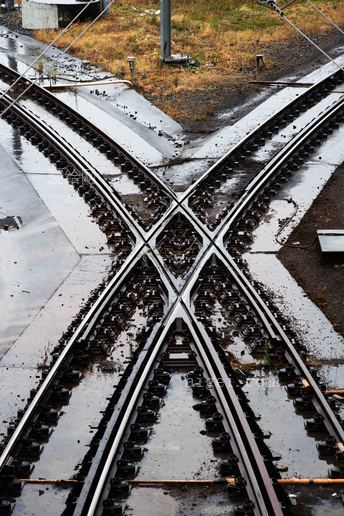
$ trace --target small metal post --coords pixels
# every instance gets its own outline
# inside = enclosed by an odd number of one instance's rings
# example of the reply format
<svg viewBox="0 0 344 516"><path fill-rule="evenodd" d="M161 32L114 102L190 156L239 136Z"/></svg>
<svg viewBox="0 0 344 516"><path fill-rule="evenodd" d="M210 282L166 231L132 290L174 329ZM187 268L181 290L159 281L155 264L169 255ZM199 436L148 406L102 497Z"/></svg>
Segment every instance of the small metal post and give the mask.
<svg viewBox="0 0 344 516"><path fill-rule="evenodd" d="M171 0L160 0L160 27L161 49L161 57L164 62L167 59L171 58Z"/></svg>
<svg viewBox="0 0 344 516"><path fill-rule="evenodd" d="M131 75L131 76L133 79L136 73L136 58L133 56L128 56L127 59L128 62Z"/></svg>
<svg viewBox="0 0 344 516"><path fill-rule="evenodd" d="M264 58L263 54L257 54L256 57L256 67L259 68L261 63L264 68L265 68Z"/></svg>

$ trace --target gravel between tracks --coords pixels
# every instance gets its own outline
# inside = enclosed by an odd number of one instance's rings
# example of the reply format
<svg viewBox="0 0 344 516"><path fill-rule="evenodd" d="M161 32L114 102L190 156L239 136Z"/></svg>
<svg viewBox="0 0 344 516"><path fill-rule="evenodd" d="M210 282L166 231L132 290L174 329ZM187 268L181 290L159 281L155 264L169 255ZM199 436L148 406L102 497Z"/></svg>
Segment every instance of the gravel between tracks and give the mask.
<svg viewBox="0 0 344 516"><path fill-rule="evenodd" d="M291 248L285 245L279 253L279 258L313 302L320 308L332 323L335 329L344 336L344 265L343 261L336 263L321 263L320 252L313 244L317 229L344 229L344 212L343 208L344 188L344 163L336 169L336 170L288 240L287 244L298 242L303 246L311 246L306 249Z"/></svg>
<svg viewBox="0 0 344 516"><path fill-rule="evenodd" d="M179 114L175 117L190 133L208 133L228 124L232 124L254 107L255 103L248 103L261 88L249 84L244 80L239 84L222 84L207 89L178 93L166 97L159 95L145 95L154 103L164 109L164 102L173 101ZM344 280L343 267L331 265L321 265L317 251L312 249L302 250L285 246L279 254L281 260L310 297L330 319L337 331L344 335ZM291 236L288 242L312 243L317 228L342 228L344 224L342 204L339 200L343 198L344 190L343 167L339 167ZM297 38L286 43L270 45L265 54L275 63L272 69L246 70L247 80L252 79L272 80L287 76L300 78L321 64L323 60L316 51L303 41ZM32 36L32 31L22 30L20 10L12 13L0 13L0 23L19 33ZM323 49L328 51L342 45L342 36L335 31L325 35L314 38ZM194 115L207 103L212 103L212 112L202 119L195 120ZM221 117L221 109L229 110L240 106L232 117Z"/></svg>

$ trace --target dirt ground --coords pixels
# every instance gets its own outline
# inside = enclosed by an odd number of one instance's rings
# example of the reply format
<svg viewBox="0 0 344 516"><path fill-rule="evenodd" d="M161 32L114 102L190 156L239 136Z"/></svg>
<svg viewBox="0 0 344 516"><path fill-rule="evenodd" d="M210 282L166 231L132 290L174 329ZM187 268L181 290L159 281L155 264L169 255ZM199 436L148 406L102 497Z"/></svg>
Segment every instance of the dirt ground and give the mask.
<svg viewBox="0 0 344 516"><path fill-rule="evenodd" d="M235 82L228 80L224 77L222 83L206 84L193 90L170 92L166 95L161 88L151 91L139 88L139 92L162 109L170 113L184 128L186 132L197 134L212 132L225 125L232 124L254 107L254 103L247 104L262 87L247 83L251 79L272 80L287 76L300 78L326 61L314 48L299 37L282 43L271 43L265 47L264 55L268 64L266 68L256 69L254 65L245 67ZM285 246L279 254L281 260L309 296L332 322L337 331L344 335L344 264L321 264L318 252L312 248L302 250ZM293 233L288 242L300 241L302 245L312 245L317 228L344 228L343 200L344 196L344 169L342 165L337 170ZM344 43L342 37L336 30L325 35L313 36L313 40L329 53ZM31 35L29 31L20 30L20 17L17 13L0 16L0 23L14 30ZM229 111L233 108L237 108L234 116L223 118L219 115L224 111ZM271 94L277 88L271 88Z"/></svg>
<svg viewBox="0 0 344 516"><path fill-rule="evenodd" d="M212 9L207 13L205 0L197 0L197 5L201 8L200 15L189 13L190 5L174 2L174 8L177 13L173 19L173 40L176 50L185 50L197 59L197 51L200 55L200 64L195 67L178 67L158 64L156 53L159 48L159 21L157 16L134 11L136 5L146 4L144 0L130 0L127 8L117 4L111 16L98 23L104 28L102 52L96 52L95 45L99 43L92 32L83 37L71 50L76 56L90 61L116 75L132 80L128 73L127 55L137 55L138 71L133 84L137 91L181 124L185 131L196 137L200 134L210 133L226 125L234 123L255 106L251 101L263 86L248 83L252 80L275 80L284 77L301 78L308 72L324 63L326 59L306 41L289 30L271 12L249 4L238 8L236 0L231 0L232 10L226 11L224 1L216 19ZM329 31L329 23L323 25L318 15L307 20L307 16L315 15L310 11L296 11L305 8L304 3L298 3L293 14L297 22L311 35L313 40L329 53L343 44L343 37L337 30ZM33 32L21 29L21 12L0 13L0 23L15 31L34 36ZM83 24L76 24L60 41L62 47L81 31ZM37 31L37 38L47 42L53 38L56 31ZM264 55L265 67L257 68L255 56L258 52ZM133 34L135 28L147 31L147 35L141 35L137 44L138 35ZM341 20L342 7L332 12ZM203 10L213 24L201 19ZM186 13L181 24L178 8ZM245 30L238 31L237 23L239 19ZM222 112L230 113L235 108L235 113L221 117ZM273 93L277 87L264 87ZM264 24L260 27L253 26L256 21ZM314 25L311 31L310 25L313 19ZM114 29L114 25L118 30L118 35ZM216 42L216 33L220 39Z"/></svg>
<svg viewBox="0 0 344 516"><path fill-rule="evenodd" d="M306 249L293 248L285 246L279 253L279 258L310 298L324 313L332 323L335 329L344 336L344 259L336 263L321 263L320 252L313 244L317 229L344 229L344 212L343 208L344 190L344 165L342 164L334 173L290 237L287 243L299 242L301 246L310 246Z"/></svg>
<svg viewBox="0 0 344 516"><path fill-rule="evenodd" d="M255 66L247 67L243 72L242 77L237 79L235 83L224 80L222 84L216 84L192 91L176 92L165 96L160 92L155 93L139 92L153 103L169 114L169 109L166 110L166 106L173 105L173 116L183 127L187 132L196 133L209 133L229 124L231 125L256 106L251 101L248 108L247 103L260 91L264 88L273 93L277 91L278 87L268 87L250 84L249 80L278 80L284 77L291 77L299 79L328 61L323 56L300 37L296 37L288 42L268 44L263 55L268 58L270 64L258 70ZM333 50L343 44L343 36L333 31L328 34L312 38L324 50L334 56ZM227 112L236 107L235 115L229 119L219 116L223 111ZM262 100L257 99L257 104Z"/></svg>

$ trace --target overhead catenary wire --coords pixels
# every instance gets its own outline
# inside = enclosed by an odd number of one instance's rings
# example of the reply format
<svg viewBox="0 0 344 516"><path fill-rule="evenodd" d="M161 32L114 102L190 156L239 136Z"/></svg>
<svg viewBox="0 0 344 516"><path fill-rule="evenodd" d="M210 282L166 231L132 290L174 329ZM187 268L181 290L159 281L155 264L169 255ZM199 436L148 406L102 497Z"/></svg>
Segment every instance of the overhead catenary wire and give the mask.
<svg viewBox="0 0 344 516"><path fill-rule="evenodd" d="M272 8L270 4L266 6L281 16L281 18L295 30L313 46L332 63L341 70L344 71L344 68L334 59L318 45L308 36L294 23L286 16L283 10L279 8L275 5ZM288 4L283 7L287 7Z"/></svg>
<svg viewBox="0 0 344 516"><path fill-rule="evenodd" d="M310 0L306 0L307 3L321 15L341 33L344 34L344 31L325 13L320 9ZM283 11L288 7L297 1L298 0L289 0L285 5L281 6L280 10Z"/></svg>
<svg viewBox="0 0 344 516"><path fill-rule="evenodd" d="M344 68L334 59L318 45L300 29L281 11L279 13L282 18L301 35L312 45L321 53L331 62L337 67L344 72Z"/></svg>
<svg viewBox="0 0 344 516"><path fill-rule="evenodd" d="M78 19L81 15L89 6L89 1L85 5L69 23L66 27L64 27L62 31L58 33L58 34L41 52L20 75L5 91L1 92L0 98L4 97L15 85L19 83L19 81L25 77L26 73L32 69L33 67L47 52L58 40L62 36L66 33L69 29Z"/></svg>
<svg viewBox="0 0 344 516"><path fill-rule="evenodd" d="M310 0L306 0L308 4L309 4L331 24L340 32L344 35L344 31L328 16L322 11Z"/></svg>
<svg viewBox="0 0 344 516"><path fill-rule="evenodd" d="M77 15L35 59L23 73L1 94L0 99L3 97L23 78L30 82L27 88L22 92L0 113L0 117L6 114L16 102L22 98L44 75L48 71L52 68L69 49L77 42L112 5L116 0L110 0L109 4L104 7L100 12L81 32L66 48L62 50L59 54L41 74L33 80L26 78L25 75L33 66L52 46L71 26L88 6L88 2ZM343 71L344 69L300 29L290 20L287 17L283 11L276 6L272 9L281 16L290 25L330 61ZM342 32L343 32L337 25L319 10L320 13L324 16ZM311 1L307 0L307 1L313 5Z"/></svg>
<svg viewBox="0 0 344 516"><path fill-rule="evenodd" d="M56 58L52 60L48 67L38 77L33 80L26 78L24 79L30 82L29 83L28 87L22 92L0 113L0 117L3 117L13 106L15 104L43 77L45 73L51 69L70 48L91 28L95 23L111 6L116 0L110 0L109 4L106 5L100 12L72 41L67 47L62 50ZM5 96L5 91L0 98L0 100L4 94ZM19 79L17 77L17 82Z"/></svg>

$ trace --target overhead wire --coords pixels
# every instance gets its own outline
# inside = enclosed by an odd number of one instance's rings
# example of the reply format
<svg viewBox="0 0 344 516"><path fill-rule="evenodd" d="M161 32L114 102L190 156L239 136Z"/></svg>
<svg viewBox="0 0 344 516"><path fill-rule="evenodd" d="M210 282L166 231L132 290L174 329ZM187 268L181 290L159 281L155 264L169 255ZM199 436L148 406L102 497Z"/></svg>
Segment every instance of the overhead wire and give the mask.
<svg viewBox="0 0 344 516"><path fill-rule="evenodd" d="M78 19L81 15L89 6L91 2L87 2L81 10L77 14L61 32L59 32L52 42L49 43L22 73L20 75L6 90L2 92L0 98L6 95L19 81L25 77L26 73L32 69L33 67L47 52L58 40L62 36L66 33L69 29Z"/></svg>
<svg viewBox="0 0 344 516"><path fill-rule="evenodd" d="M111 0L99 13L72 41L67 47L62 50L56 58L52 60L48 67L37 77L33 80L29 79L25 77L25 80L29 81L29 86L14 99L9 104L0 114L0 117L3 117L13 106L15 104L48 72L60 59L98 20L111 6L116 0ZM5 95L4 92L0 99Z"/></svg>
<svg viewBox="0 0 344 516"><path fill-rule="evenodd" d="M295 30L312 45L331 62L337 67L344 72L344 68L334 59L318 45L308 36L294 23L285 15L285 13L276 6L277 7L273 10L280 15L283 20L284 20Z"/></svg>
<svg viewBox="0 0 344 516"><path fill-rule="evenodd" d="M259 4L265 7L270 9L279 15L295 30L312 45L331 62L337 67L344 72L344 68L334 59L318 45L308 36L294 23L285 15L284 9L291 5L296 0L292 0L280 8L276 5L275 0L257 0ZM326 15L321 11L314 6L320 13L322 15L328 20L342 32L342 30ZM307 0L313 7L311 0Z"/></svg>
<svg viewBox="0 0 344 516"><path fill-rule="evenodd" d="M340 32L344 35L344 30L343 30L328 16L322 11L310 0L306 0L308 4L310 4L312 7L314 9L320 14L331 24Z"/></svg>

